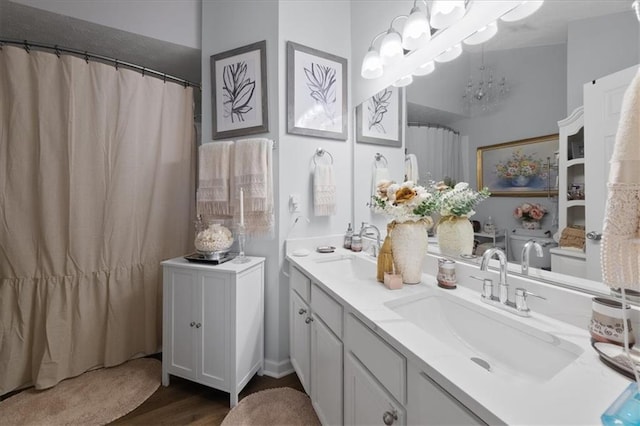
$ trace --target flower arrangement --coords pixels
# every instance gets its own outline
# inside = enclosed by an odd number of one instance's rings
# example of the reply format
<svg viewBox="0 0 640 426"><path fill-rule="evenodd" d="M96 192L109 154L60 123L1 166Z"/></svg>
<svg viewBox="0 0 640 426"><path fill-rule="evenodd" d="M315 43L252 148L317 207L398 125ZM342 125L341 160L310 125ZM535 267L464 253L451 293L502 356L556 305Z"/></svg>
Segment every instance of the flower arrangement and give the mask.
<svg viewBox="0 0 640 426"><path fill-rule="evenodd" d="M541 220L547 212L547 211L542 205L538 204L527 203L523 203L514 210L514 217L521 220L525 222L537 222Z"/></svg>
<svg viewBox="0 0 640 426"><path fill-rule="evenodd" d="M510 179L520 176L529 177L539 176L543 171L541 159L536 159L531 155L526 155L522 153L522 150L518 149L513 152L511 158L504 162L500 162L495 166L496 172L499 178Z"/></svg>
<svg viewBox="0 0 640 426"><path fill-rule="evenodd" d="M401 184L386 180L383 180L378 183L376 193L372 198L374 211L385 214L392 217L396 223L401 223L411 221L418 221L423 220L432 225L430 215L437 210L438 200L435 194L424 187L417 185L411 181L407 181Z"/></svg>
<svg viewBox="0 0 640 426"><path fill-rule="evenodd" d="M439 214L443 217L453 216L458 217L470 217L475 214L474 207L481 201L489 197L490 193L486 187L479 191L475 191L470 188L468 183L464 182L458 183L452 188L441 182L435 185L438 190L437 203Z"/></svg>

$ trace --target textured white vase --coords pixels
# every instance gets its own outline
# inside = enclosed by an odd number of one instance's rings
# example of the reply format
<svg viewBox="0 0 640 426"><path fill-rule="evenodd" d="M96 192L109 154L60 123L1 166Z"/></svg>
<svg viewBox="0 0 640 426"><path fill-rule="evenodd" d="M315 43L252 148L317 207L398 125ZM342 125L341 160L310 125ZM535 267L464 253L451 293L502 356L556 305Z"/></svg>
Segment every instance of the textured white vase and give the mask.
<svg viewBox="0 0 640 426"><path fill-rule="evenodd" d="M461 217L448 216L442 218L438 224L436 231L439 246L441 254L456 258L462 254L467 255L471 255L473 251L474 237L473 225L467 217Z"/></svg>
<svg viewBox="0 0 640 426"><path fill-rule="evenodd" d="M427 233L429 226L423 222L405 222L403 223L396 223L390 233L394 265L397 273L402 274L402 279L405 284L417 284L421 282L423 263L427 251L428 243L428 237Z"/></svg>

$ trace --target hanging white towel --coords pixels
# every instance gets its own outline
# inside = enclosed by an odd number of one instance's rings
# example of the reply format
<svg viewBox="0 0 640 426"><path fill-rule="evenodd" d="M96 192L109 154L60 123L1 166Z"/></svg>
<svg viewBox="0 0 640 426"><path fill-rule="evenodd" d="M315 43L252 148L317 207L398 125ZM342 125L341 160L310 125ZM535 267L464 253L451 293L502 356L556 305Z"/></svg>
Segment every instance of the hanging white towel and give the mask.
<svg viewBox="0 0 640 426"><path fill-rule="evenodd" d="M232 196L233 214L235 222L239 222L240 211L239 206L239 200L240 188L243 188L244 198L244 214L245 230L247 235L273 235L274 217L273 184L273 165L272 157L273 141L262 138L246 139L236 141L234 149Z"/></svg>
<svg viewBox="0 0 640 426"><path fill-rule="evenodd" d="M613 153L611 158L608 185L608 194L605 212L601 252L601 260L604 283L613 288L626 288L640 291L640 141L640 72L639 70L624 95L621 112Z"/></svg>
<svg viewBox="0 0 640 426"><path fill-rule="evenodd" d="M200 215L217 216L227 216L231 214L229 202L230 164L233 153L233 141L221 141L202 144L199 148L199 170L198 187L196 195L197 203L197 213Z"/></svg>
<svg viewBox="0 0 640 426"><path fill-rule="evenodd" d="M407 154L405 160L405 181L411 181L417 184L419 180L419 174L418 163L417 158L415 154Z"/></svg>
<svg viewBox="0 0 640 426"><path fill-rule="evenodd" d="M328 164L317 164L315 167L313 184L314 192L314 212L315 216L329 216L335 214L336 206L336 188L334 176L333 166Z"/></svg>

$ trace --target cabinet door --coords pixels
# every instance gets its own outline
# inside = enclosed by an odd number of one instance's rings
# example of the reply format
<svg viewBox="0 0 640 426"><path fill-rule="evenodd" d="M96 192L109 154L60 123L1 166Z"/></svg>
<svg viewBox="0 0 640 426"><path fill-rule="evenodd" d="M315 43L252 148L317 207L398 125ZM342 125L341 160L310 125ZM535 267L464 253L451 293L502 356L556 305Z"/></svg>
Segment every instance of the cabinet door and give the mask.
<svg viewBox="0 0 640 426"><path fill-rule="evenodd" d="M411 424L442 426L482 425L486 424L478 417L456 399L444 390L436 383L424 373L414 368L410 368L408 376L408 423Z"/></svg>
<svg viewBox="0 0 640 426"><path fill-rule="evenodd" d="M344 403L344 423L350 425L406 425L405 409L395 401L352 353L347 351L345 358L344 370L344 390L345 394Z"/></svg>
<svg viewBox="0 0 640 426"><path fill-rule="evenodd" d="M194 312L201 313L197 325L197 344L199 357L198 380L202 383L212 385L219 389L228 390L230 370L233 366L229 356L231 326L230 321L230 286L229 279L226 274L203 272L199 274L198 292Z"/></svg>
<svg viewBox="0 0 640 426"><path fill-rule="evenodd" d="M310 326L309 324L311 316L308 305L292 290L290 294L290 359L301 383L308 395L310 392Z"/></svg>
<svg viewBox="0 0 640 426"><path fill-rule="evenodd" d="M165 320L169 329L169 334L164 337L168 341L163 342L163 355L166 359L168 372L185 378L196 379L197 352L195 343L197 316L192 309L197 279L197 272L174 268L165 268L164 272L165 290Z"/></svg>
<svg viewBox="0 0 640 426"><path fill-rule="evenodd" d="M322 424L333 425L342 424L343 416L343 349L342 341L337 337L332 332L319 316L314 314L311 329L311 378L312 382L311 397L314 408Z"/></svg>

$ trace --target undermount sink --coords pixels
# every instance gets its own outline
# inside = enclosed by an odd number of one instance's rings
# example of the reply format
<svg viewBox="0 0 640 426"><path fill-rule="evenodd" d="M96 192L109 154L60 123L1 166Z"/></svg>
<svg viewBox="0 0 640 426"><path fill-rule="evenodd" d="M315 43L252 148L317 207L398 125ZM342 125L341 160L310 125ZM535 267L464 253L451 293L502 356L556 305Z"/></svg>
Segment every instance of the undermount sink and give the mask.
<svg viewBox="0 0 640 426"><path fill-rule="evenodd" d="M545 382L551 379L580 356L583 351L579 346L566 340L518 321L507 313L495 312L480 304L476 304L452 294L426 294L418 298L414 296L386 303L389 308L459 354L496 375L503 376L508 380L518 377L529 382Z"/></svg>
<svg viewBox="0 0 640 426"><path fill-rule="evenodd" d="M375 283L377 268L374 259L370 260L363 255L347 254L340 254L336 255L329 255L325 257L316 258L315 262L326 266L323 270L323 275L325 274L346 282L356 280L373 280Z"/></svg>

